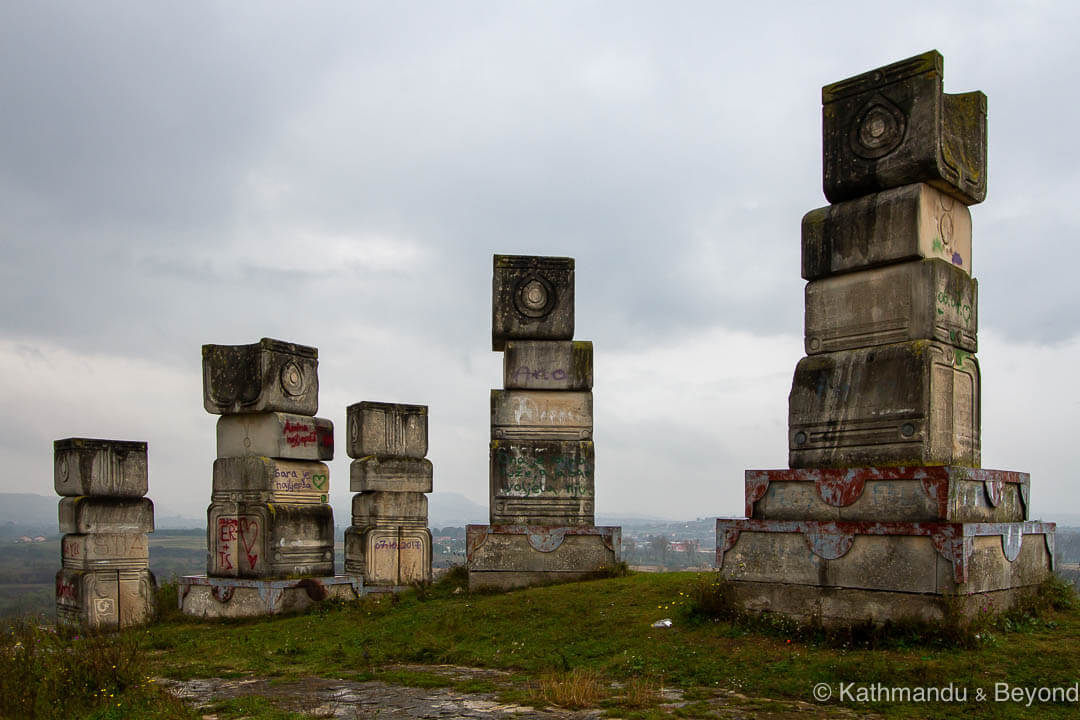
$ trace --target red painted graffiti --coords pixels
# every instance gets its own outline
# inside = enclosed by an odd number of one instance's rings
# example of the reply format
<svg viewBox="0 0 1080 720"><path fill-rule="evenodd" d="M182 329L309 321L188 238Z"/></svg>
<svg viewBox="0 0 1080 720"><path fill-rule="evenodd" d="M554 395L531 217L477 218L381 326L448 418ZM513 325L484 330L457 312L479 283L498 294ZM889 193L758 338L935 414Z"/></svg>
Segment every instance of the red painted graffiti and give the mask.
<svg viewBox="0 0 1080 720"><path fill-rule="evenodd" d="M249 565L249 569L254 570L258 559L258 554L253 551L257 549L256 543L259 532L259 526L258 519L253 517L241 517L239 520L239 534Z"/></svg>

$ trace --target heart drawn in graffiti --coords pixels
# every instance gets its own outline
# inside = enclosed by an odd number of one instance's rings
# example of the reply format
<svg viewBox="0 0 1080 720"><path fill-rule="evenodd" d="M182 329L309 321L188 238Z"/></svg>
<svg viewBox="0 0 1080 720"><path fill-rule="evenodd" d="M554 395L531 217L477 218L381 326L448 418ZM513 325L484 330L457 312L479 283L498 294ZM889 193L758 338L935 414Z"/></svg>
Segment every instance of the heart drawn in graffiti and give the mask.
<svg viewBox="0 0 1080 720"><path fill-rule="evenodd" d="M317 488L315 489L323 490L326 485L328 480L328 476L324 474L312 474L312 484Z"/></svg>
<svg viewBox="0 0 1080 720"><path fill-rule="evenodd" d="M259 529L258 518L242 517L239 520L239 530L240 540L248 560L250 569L254 569L258 559L258 554L252 550L256 549L256 541L258 537Z"/></svg>

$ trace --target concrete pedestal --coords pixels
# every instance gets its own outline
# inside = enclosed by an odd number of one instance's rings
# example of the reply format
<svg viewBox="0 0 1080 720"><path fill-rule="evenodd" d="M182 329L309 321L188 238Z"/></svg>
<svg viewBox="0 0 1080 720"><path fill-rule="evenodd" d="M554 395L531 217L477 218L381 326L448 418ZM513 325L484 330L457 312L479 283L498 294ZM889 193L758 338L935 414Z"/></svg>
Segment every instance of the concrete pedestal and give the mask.
<svg viewBox="0 0 1080 720"><path fill-rule="evenodd" d="M186 615L205 618L234 618L281 614L303 610L318 602L326 600L346 601L355 600L364 594L363 579L353 576L335 576L277 580L266 580L193 576L180 577L178 591L179 607Z"/></svg>
<svg viewBox="0 0 1080 720"><path fill-rule="evenodd" d="M466 529L467 538L467 557L470 590L491 589L504 590L542 584L586 579L591 575L610 569L620 560L621 527L576 526L468 525Z"/></svg>

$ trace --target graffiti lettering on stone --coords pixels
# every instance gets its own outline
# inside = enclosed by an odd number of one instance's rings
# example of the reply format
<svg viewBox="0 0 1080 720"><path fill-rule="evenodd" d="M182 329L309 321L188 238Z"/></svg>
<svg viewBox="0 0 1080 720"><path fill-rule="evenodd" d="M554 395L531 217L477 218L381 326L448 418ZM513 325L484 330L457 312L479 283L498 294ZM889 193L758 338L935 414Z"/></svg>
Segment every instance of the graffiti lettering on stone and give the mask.
<svg viewBox="0 0 1080 720"><path fill-rule="evenodd" d="M287 420L284 427L284 435L286 443L292 448L301 447L305 447L316 444L318 440L315 425L303 422L296 422Z"/></svg>

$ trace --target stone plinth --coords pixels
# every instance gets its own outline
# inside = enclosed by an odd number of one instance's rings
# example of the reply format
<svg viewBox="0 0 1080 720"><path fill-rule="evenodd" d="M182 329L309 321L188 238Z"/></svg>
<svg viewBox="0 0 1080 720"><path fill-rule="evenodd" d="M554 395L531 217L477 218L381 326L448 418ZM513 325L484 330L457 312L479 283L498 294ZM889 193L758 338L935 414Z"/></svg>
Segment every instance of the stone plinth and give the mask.
<svg viewBox="0 0 1080 720"><path fill-rule="evenodd" d="M877 467L826 469L746 470L745 475L746 514L748 518L763 520L874 521L883 519L914 522L1009 523L1027 520L1030 476L1026 473L952 466L925 467Z"/></svg>
<svg viewBox="0 0 1080 720"><path fill-rule="evenodd" d="M150 533L154 531L154 509L152 501L148 498L106 498L81 496L61 498L58 508L59 530L62 534L73 533Z"/></svg>
<svg viewBox="0 0 1080 720"><path fill-rule="evenodd" d="M507 340L572 340L574 332L574 260L570 258L494 255L493 291L492 350L503 351Z"/></svg>
<svg viewBox="0 0 1080 720"><path fill-rule="evenodd" d="M212 577L277 578L306 575L316 577L332 575L334 558L334 532L332 508L324 504L298 505L294 504L216 502L208 508L208 575Z"/></svg>
<svg viewBox="0 0 1080 720"><path fill-rule="evenodd" d="M426 525L426 514L423 523L373 525L364 527L352 526L345 531L345 572L362 576L368 586L394 589L431 581L432 536Z"/></svg>
<svg viewBox="0 0 1080 720"><path fill-rule="evenodd" d="M325 463L313 461L290 461L264 457L251 456L245 457L219 458L213 462L212 502L227 502L313 504L326 504L329 492L329 468Z"/></svg>
<svg viewBox="0 0 1080 720"><path fill-rule="evenodd" d="M120 629L149 622L155 615L154 595L156 586L154 576L146 569L81 570L64 568L56 573L57 620L59 624L75 626L80 625L94 629Z"/></svg>
<svg viewBox="0 0 1080 720"><path fill-rule="evenodd" d="M727 579L745 582L775 583L937 595L966 595L1007 590L1042 583L1054 568L1054 524L1033 522L1000 523L823 522L738 519L717 520L717 567Z"/></svg>
<svg viewBox="0 0 1080 720"><path fill-rule="evenodd" d="M793 468L816 467L855 467L871 465L964 465L980 466L980 376L977 361L971 354L940 342L923 340L803 357L796 369L789 399L789 465Z"/></svg>
<svg viewBox="0 0 1080 720"><path fill-rule="evenodd" d="M830 202L837 203L879 191L918 182L927 182L968 205L983 202L986 192L986 155L987 151L986 98L980 91L951 95L943 94L943 58L937 51L931 51L822 88L824 192Z"/></svg>
<svg viewBox="0 0 1080 720"><path fill-rule="evenodd" d="M940 259L972 274L972 231L970 209L954 198L923 183L915 183L810 211L802 219L802 277L807 280L815 280L837 274L911 260Z"/></svg>
<svg viewBox="0 0 1080 720"><path fill-rule="evenodd" d="M382 491L427 493L432 491L433 483L433 466L429 459L421 458L410 458L387 456L370 456L354 460L350 465L350 491L355 492Z"/></svg>
<svg viewBox="0 0 1080 720"><path fill-rule="evenodd" d="M281 412L312 416L318 411L318 352L316 348L264 338L260 342L247 345L206 345L202 346L204 408L211 414L229 414Z"/></svg>
<svg viewBox="0 0 1080 720"><path fill-rule="evenodd" d="M428 453L428 406L372 402L360 402L347 408L348 427L347 454L352 458L361 458L380 455L422 459Z"/></svg>
<svg viewBox="0 0 1080 720"><path fill-rule="evenodd" d="M282 614L304 610L321 601L347 602L358 599L364 594L363 580L354 576L307 577L299 579L263 580L186 576L179 579L178 597L180 609L187 615L204 618L240 618Z"/></svg>
<svg viewBox="0 0 1080 720"><path fill-rule="evenodd" d="M505 342L503 365L504 389L533 390L589 391L593 385L593 344L588 341L544 341L510 340Z"/></svg>
<svg viewBox="0 0 1080 720"><path fill-rule="evenodd" d="M272 458L298 460L332 460L334 451L333 423L329 420L297 414L273 412L222 416L217 422L217 458L233 458L247 456L263 456Z"/></svg>
<svg viewBox="0 0 1080 720"><path fill-rule="evenodd" d="M495 589L504 590L540 584L587 579L610 570L620 561L621 527L573 526L555 527L516 525L467 525L466 534L470 590Z"/></svg>
<svg viewBox="0 0 1080 720"><path fill-rule="evenodd" d="M977 351L977 282L961 269L940 260L933 259L904 263L812 281L805 287L805 349L808 355L925 339L933 339L969 352Z"/></svg>
<svg viewBox="0 0 1080 720"><path fill-rule="evenodd" d="M428 500L426 494L419 492L401 492L375 491L355 494L352 504L352 524L360 528L380 523L399 525L410 525L426 528L428 520Z"/></svg>
<svg viewBox="0 0 1080 720"><path fill-rule="evenodd" d="M123 498L139 498L146 494L148 487L147 458L147 442L81 438L68 438L54 442L54 489L58 495L67 497L84 496Z"/></svg>

